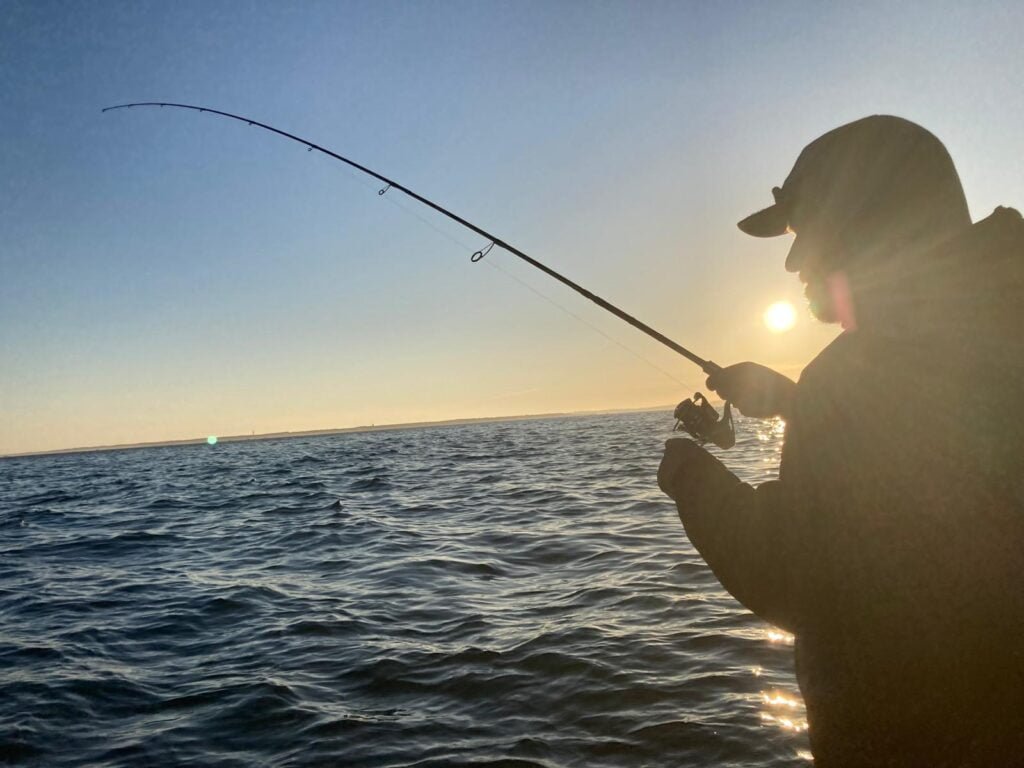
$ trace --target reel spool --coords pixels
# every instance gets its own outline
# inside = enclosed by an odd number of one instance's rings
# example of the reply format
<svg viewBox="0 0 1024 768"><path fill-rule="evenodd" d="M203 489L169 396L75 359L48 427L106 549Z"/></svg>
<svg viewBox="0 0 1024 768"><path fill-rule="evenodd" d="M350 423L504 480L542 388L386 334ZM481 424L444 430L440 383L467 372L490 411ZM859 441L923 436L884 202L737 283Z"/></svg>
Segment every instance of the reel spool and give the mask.
<svg viewBox="0 0 1024 768"><path fill-rule="evenodd" d="M699 392L678 404L674 412L676 423L674 431L684 430L702 445L710 442L722 449L727 449L735 446L735 430L731 410L731 402L726 402L721 417L703 394Z"/></svg>

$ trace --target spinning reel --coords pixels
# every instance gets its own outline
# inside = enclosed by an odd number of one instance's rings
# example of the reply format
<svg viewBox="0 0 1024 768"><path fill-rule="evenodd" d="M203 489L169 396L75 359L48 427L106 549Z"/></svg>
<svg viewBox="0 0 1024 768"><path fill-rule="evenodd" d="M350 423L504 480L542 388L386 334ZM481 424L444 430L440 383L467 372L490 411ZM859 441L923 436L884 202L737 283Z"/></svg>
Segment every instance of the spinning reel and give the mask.
<svg viewBox="0 0 1024 768"><path fill-rule="evenodd" d="M722 449L727 449L735 446L735 432L730 402L726 402L721 417L703 394L699 392L678 404L674 412L676 423L673 431L684 430L702 445L710 442Z"/></svg>

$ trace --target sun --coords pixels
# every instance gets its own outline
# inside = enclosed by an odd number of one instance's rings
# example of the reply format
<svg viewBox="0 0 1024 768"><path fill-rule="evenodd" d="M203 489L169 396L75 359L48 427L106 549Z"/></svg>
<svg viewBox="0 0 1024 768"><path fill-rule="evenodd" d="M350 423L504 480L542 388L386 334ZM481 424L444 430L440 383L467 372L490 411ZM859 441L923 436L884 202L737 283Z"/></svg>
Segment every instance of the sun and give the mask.
<svg viewBox="0 0 1024 768"><path fill-rule="evenodd" d="M794 307L790 302L784 301L775 302L764 311L763 319L766 327L771 331L775 333L780 333L789 330L794 326L796 319L796 311Z"/></svg>

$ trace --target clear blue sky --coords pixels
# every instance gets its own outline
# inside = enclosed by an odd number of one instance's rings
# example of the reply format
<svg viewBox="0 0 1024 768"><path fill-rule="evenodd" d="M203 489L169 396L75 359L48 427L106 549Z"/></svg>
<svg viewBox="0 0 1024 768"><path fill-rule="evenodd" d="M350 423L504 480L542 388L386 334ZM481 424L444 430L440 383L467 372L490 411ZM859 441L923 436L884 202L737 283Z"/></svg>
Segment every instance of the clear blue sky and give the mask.
<svg viewBox="0 0 1024 768"><path fill-rule="evenodd" d="M703 381L697 369L503 253L487 257L685 383L680 384L496 271L467 261L481 240L418 210L460 246L394 205L341 165L259 130L204 115L164 110L99 113L102 106L136 100L185 101L245 114L317 141L390 175L522 248L719 363L753 359L795 374L835 333L804 316L789 334L770 335L759 321L764 307L779 298L799 302L799 285L781 269L787 242L744 239L734 221L767 203L803 145L829 128L869 113L893 113L924 124L948 144L977 218L999 204L1024 204L1024 101L1020 97L1024 8L1018 3L559 3L545 2L63 3L2 1L0 11L0 453L97 444L417 420L670 403Z"/></svg>

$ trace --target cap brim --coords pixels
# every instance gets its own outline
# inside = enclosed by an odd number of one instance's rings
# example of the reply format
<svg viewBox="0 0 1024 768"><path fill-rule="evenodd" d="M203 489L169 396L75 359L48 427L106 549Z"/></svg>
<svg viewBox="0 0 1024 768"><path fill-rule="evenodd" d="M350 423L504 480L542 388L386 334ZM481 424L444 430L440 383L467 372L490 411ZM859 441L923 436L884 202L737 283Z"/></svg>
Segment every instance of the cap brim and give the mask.
<svg viewBox="0 0 1024 768"><path fill-rule="evenodd" d="M740 230L749 235L756 237L775 237L786 233L788 229L788 212L785 205L775 204L753 214L740 221L737 225Z"/></svg>

